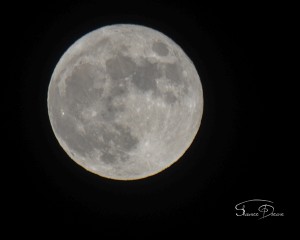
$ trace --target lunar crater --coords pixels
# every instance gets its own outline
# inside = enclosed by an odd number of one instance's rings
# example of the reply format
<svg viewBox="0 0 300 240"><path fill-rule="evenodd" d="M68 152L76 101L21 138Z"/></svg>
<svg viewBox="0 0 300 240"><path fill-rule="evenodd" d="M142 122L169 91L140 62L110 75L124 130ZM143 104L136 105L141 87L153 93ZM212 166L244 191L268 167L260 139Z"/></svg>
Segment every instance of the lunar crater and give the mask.
<svg viewBox="0 0 300 240"><path fill-rule="evenodd" d="M154 42L152 46L152 50L160 56L167 56L169 52L167 45L162 42L158 41L156 42Z"/></svg>

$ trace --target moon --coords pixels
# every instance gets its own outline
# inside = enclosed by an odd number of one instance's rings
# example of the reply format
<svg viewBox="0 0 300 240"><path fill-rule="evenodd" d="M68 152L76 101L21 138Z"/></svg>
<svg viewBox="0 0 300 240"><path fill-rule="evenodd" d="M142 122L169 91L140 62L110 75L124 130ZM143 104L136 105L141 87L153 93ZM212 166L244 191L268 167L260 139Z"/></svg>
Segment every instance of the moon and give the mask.
<svg viewBox="0 0 300 240"><path fill-rule="evenodd" d="M116 24L102 27L86 34L69 47L60 59L55 68L50 81L47 101L49 118L55 136L61 146L70 158L85 169L102 177L118 180L135 180L145 178L156 174L171 166L182 156L192 143L199 129L203 111L203 95L201 82L195 66L179 45L162 33L149 27L129 24Z"/></svg>

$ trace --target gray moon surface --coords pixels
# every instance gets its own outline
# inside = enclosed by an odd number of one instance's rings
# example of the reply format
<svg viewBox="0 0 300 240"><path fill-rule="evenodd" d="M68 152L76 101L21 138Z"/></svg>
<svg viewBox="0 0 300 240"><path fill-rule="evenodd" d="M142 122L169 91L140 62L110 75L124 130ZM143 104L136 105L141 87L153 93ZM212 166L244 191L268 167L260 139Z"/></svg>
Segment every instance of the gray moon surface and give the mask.
<svg viewBox="0 0 300 240"><path fill-rule="evenodd" d="M87 170L102 177L119 180L136 180L154 175L169 167L182 156L192 143L199 129L203 111L203 98L202 87L199 76L193 63L181 48L175 42L165 35L153 29L143 26L127 24L117 24L103 27L86 34L69 47L57 64L52 75L48 90L48 112L51 125L58 142L71 159Z"/></svg>

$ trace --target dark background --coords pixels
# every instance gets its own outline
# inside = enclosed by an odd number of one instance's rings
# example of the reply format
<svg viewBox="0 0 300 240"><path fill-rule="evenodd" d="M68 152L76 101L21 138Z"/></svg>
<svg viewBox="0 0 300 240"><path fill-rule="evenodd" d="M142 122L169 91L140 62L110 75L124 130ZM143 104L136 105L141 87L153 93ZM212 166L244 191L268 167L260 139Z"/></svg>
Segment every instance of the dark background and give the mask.
<svg viewBox="0 0 300 240"><path fill-rule="evenodd" d="M285 218L271 217L264 219L264 223L284 222L288 216L288 207L285 200L286 192L285 164L287 139L283 122L286 122L285 106L281 100L284 93L282 81L282 55L284 32L279 13L275 14L271 6L219 3L213 6L182 1L163 2L159 1L119 2L105 3L98 1L64 1L56 4L52 2L19 5L14 14L18 21L9 34L12 43L16 43L11 55L16 56L22 71L15 71L12 62L11 75L18 80L17 101L19 133L17 142L20 146L14 153L18 166L15 173L16 177L11 181L15 199L15 218L20 222L25 221L49 224L86 224L114 234L129 232L136 234L149 231L154 232L196 232L209 223L218 224L257 223L257 219L236 216L235 205L243 201L256 198L269 200L275 202L275 212L285 212ZM47 90L51 75L60 57L73 42L90 31L105 25L116 23L133 23L151 27L164 33L180 45L195 64L201 79L204 95L204 113L200 129L195 140L184 156L168 169L155 176L141 180L125 182L105 179L88 172L73 162L64 152L56 140L51 128L47 111Z"/></svg>

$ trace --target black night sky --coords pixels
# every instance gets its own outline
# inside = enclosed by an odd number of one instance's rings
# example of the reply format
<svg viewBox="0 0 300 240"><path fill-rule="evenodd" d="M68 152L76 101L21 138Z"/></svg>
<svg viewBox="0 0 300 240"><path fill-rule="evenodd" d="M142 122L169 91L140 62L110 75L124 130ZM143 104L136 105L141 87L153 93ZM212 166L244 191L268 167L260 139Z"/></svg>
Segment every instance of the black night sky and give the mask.
<svg viewBox="0 0 300 240"><path fill-rule="evenodd" d="M281 40L284 34L278 16L272 13L271 7L220 3L213 6L202 4L192 4L187 1L164 1L115 2L104 4L99 1L66 1L62 4L55 4L51 1L22 5L15 14L19 21L13 29L20 29L19 33L11 30L10 35L17 47L14 51L22 70L15 72L11 69L18 82L17 102L19 131L18 136L20 146L14 156L18 165L15 179L11 182L14 189L14 216L20 223L26 221L57 225L64 224L96 226L104 232L113 230L113 234L136 231L167 232L185 232L196 233L207 224L230 224L257 223L257 219L236 216L235 204L251 199L266 199L274 202L276 211L288 214L288 207L285 203L286 184L284 180L285 168L287 138L283 125L286 120L285 108L279 93L284 87L279 84L282 78ZM61 56L72 43L86 33L102 26L116 23L128 23L139 24L151 27L162 32L178 43L195 64L201 79L204 95L204 113L200 129L195 140L184 156L167 170L155 176L141 180L125 182L105 179L88 172L69 159L57 142L50 125L47 109L47 89L53 69ZM263 220L269 223L281 223L289 217L269 217Z"/></svg>

